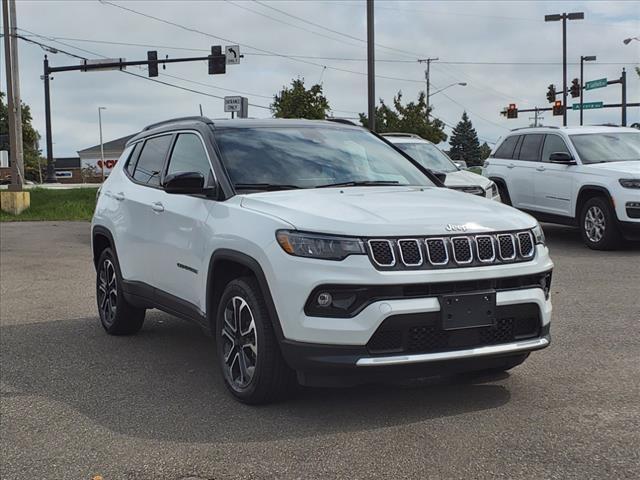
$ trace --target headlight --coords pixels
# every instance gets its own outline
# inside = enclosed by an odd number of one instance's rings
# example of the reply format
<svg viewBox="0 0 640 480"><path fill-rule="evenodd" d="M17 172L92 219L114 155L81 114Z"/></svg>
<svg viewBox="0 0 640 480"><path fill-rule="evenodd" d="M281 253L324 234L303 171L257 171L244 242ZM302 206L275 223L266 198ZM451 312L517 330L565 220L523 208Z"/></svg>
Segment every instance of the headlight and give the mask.
<svg viewBox="0 0 640 480"><path fill-rule="evenodd" d="M366 254L364 245L361 239L326 235L307 233L285 230L278 230L276 234L277 241L284 251L292 255L297 256L330 260L342 260L348 256L354 254Z"/></svg>
<svg viewBox="0 0 640 480"><path fill-rule="evenodd" d="M640 179L619 179L619 182L622 187L627 188L640 189Z"/></svg>
<svg viewBox="0 0 640 480"><path fill-rule="evenodd" d="M535 241L536 244L540 244L544 245L545 243L545 236L541 226L538 224L532 229L532 233L534 237Z"/></svg>

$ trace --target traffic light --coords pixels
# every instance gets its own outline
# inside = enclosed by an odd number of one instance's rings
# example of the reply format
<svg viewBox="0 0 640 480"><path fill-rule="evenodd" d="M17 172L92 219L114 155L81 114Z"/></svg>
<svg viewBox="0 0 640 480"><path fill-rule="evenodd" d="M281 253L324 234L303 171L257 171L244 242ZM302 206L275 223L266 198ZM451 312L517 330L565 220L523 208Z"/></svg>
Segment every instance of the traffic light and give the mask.
<svg viewBox="0 0 640 480"><path fill-rule="evenodd" d="M548 91L546 97L549 103L554 103L556 95L556 90L554 85L552 84L550 84L548 88Z"/></svg>
<svg viewBox="0 0 640 480"><path fill-rule="evenodd" d="M211 46L211 54L208 58L208 74L222 74L226 73L226 56L222 54L222 46Z"/></svg>
<svg viewBox="0 0 640 480"><path fill-rule="evenodd" d="M158 75L158 62L157 51L149 51L147 52L148 64L148 76L151 77L157 77Z"/></svg>
<svg viewBox="0 0 640 480"><path fill-rule="evenodd" d="M571 85L570 89L570 93L573 98L579 97L580 95L580 91L581 89L579 81L577 78L574 78Z"/></svg>
<svg viewBox="0 0 640 480"><path fill-rule="evenodd" d="M518 110L516 104L509 104L506 115L508 119L518 118Z"/></svg>
<svg viewBox="0 0 640 480"><path fill-rule="evenodd" d="M564 106L562 103L562 101L558 100L559 101L555 101L553 108L553 116L562 116L564 113Z"/></svg>

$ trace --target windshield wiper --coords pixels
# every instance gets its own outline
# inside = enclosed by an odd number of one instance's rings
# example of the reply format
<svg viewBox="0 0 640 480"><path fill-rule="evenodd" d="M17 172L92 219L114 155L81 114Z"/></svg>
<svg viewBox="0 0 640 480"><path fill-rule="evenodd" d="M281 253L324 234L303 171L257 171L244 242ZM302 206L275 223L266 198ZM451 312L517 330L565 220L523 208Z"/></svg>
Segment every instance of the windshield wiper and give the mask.
<svg viewBox="0 0 640 480"><path fill-rule="evenodd" d="M397 181L386 180L388 181L352 181L320 185L319 185L314 188L344 187L349 186L378 186L393 185L397 185L400 183Z"/></svg>
<svg viewBox="0 0 640 480"><path fill-rule="evenodd" d="M237 189L261 190L268 191L272 191L292 189L298 189L302 188L296 185L282 184L258 183L238 183L233 185Z"/></svg>

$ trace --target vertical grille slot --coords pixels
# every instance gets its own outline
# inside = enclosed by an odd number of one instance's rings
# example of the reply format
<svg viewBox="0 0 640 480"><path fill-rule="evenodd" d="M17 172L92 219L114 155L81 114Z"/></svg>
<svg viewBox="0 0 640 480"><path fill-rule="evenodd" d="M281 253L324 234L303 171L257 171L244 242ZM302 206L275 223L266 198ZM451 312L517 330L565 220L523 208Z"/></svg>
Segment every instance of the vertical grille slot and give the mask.
<svg viewBox="0 0 640 480"><path fill-rule="evenodd" d="M492 262L496 259L496 254L493 239L490 235L479 235L475 237L478 259L482 262Z"/></svg>
<svg viewBox="0 0 640 480"><path fill-rule="evenodd" d="M446 265L449 261L449 259L446 244L444 238L433 238L425 240L426 245L427 255L428 259L431 264L436 266L441 265Z"/></svg>
<svg viewBox="0 0 640 480"><path fill-rule="evenodd" d="M451 239L453 255L455 262L459 264L467 264L472 262L473 258L470 239L467 237L455 237Z"/></svg>
<svg viewBox="0 0 640 480"><path fill-rule="evenodd" d="M516 255L515 240L513 234L501 234L497 236L498 240L498 247L500 256L502 260L511 260L515 259Z"/></svg>
<svg viewBox="0 0 640 480"><path fill-rule="evenodd" d="M534 244L531 232L522 232L517 234L519 248L519 252L522 257L528 258L532 256L534 252Z"/></svg>
<svg viewBox="0 0 640 480"><path fill-rule="evenodd" d="M415 239L404 239L398 241L398 245L400 253L400 258L404 265L409 266L417 266L422 265L423 261L423 257L422 252L419 241Z"/></svg>
<svg viewBox="0 0 640 480"><path fill-rule="evenodd" d="M377 265L383 267L389 267L394 266L396 262L395 255L391 241L384 239L369 240L368 243L372 258Z"/></svg>

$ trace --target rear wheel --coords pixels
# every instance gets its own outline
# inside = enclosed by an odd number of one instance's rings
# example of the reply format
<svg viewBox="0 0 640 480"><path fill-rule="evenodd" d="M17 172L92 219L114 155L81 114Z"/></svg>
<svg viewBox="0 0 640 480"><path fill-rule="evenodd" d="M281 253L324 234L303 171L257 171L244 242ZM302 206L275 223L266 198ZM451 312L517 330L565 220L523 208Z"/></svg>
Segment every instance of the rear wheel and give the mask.
<svg viewBox="0 0 640 480"><path fill-rule="evenodd" d="M295 383L295 373L286 364L281 354L261 291L255 279L247 276L230 282L226 287L221 298L216 319L216 337L218 357L225 383L230 392L241 402L251 404L259 404L268 403L285 397Z"/></svg>
<svg viewBox="0 0 640 480"><path fill-rule="evenodd" d="M142 327L145 316L145 309L133 306L125 299L122 289L122 278L117 260L111 248L106 248L99 257L96 280L96 298L101 324L108 333L114 335L127 335L137 333Z"/></svg>
<svg viewBox="0 0 640 480"><path fill-rule="evenodd" d="M608 250L613 249L619 246L621 238L616 222L615 212L606 198L602 197L595 197L586 201L582 209L580 219L580 229L584 243L590 248L598 250Z"/></svg>

